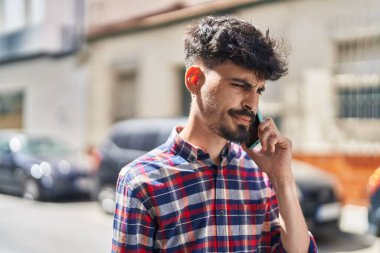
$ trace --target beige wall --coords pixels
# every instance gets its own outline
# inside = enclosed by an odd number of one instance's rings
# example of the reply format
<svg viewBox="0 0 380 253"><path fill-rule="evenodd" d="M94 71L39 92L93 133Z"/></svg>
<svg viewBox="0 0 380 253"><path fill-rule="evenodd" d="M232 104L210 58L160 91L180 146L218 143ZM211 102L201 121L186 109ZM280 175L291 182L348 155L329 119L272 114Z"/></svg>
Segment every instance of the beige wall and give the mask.
<svg viewBox="0 0 380 253"><path fill-rule="evenodd" d="M209 2L218 2L229 1L227 0L162 0L158 1L152 0L114 0L110 1L102 0L86 0L86 27L91 27L113 23L141 17L151 14L171 9L182 6L192 6Z"/></svg>
<svg viewBox="0 0 380 253"><path fill-rule="evenodd" d="M284 105L280 110L283 117L283 131L294 140L296 150L303 152L316 153L328 153L334 150L357 154L380 153L380 120L336 120L336 100L333 76L336 58L335 43L343 28L349 33L355 29L366 30L367 24L375 25L380 32L380 2L373 0L358 1L352 0L342 0L326 1L310 0L308 1L285 1L281 3L262 5L253 8L240 11L238 15L245 19L250 20L264 29L269 27L271 31L283 37L290 47L289 67L289 75L280 82L286 84L281 87L283 96L280 102ZM357 134L352 133L354 128Z"/></svg>
<svg viewBox="0 0 380 253"><path fill-rule="evenodd" d="M91 53L90 59L91 87L91 93L92 103L89 107L93 109L89 119L91 130L91 140L96 143L104 136L107 128L112 122L112 90L114 87L114 76L116 71L121 71L124 69L136 69L136 88L137 106L136 117L157 117L176 116L181 113L181 100L180 89L181 81L178 76L178 71L183 65L183 44L182 40L185 24L179 25L171 27L167 27L146 33L144 32L134 34L130 36L121 36L91 44L89 49Z"/></svg>

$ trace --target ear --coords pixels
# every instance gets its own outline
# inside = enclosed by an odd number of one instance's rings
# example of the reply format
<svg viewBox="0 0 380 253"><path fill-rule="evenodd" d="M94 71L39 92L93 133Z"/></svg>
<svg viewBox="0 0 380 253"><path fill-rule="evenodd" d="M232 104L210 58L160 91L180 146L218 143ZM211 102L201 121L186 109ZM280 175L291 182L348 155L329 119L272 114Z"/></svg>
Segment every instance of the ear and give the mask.
<svg viewBox="0 0 380 253"><path fill-rule="evenodd" d="M185 74L185 83L187 88L191 94L198 94L199 91L204 82L205 78L203 70L198 66L196 65L191 65L187 70Z"/></svg>

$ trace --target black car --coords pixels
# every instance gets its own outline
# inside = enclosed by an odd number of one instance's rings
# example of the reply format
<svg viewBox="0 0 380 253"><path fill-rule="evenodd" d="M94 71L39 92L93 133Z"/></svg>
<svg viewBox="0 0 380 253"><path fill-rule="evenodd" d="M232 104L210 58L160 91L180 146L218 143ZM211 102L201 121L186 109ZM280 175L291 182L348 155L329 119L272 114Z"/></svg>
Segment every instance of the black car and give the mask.
<svg viewBox="0 0 380 253"><path fill-rule="evenodd" d="M180 119L138 119L122 121L111 127L109 134L104 144L100 147L101 159L98 177L98 198L104 210L111 215L114 211L115 186L119 171L127 164L143 154L165 142L174 126L184 124L187 120L182 118ZM298 196L306 219L310 227L331 224L337 225L340 215L340 195L336 187L338 183L334 177L309 164L298 161L293 161L293 168L297 186Z"/></svg>
<svg viewBox="0 0 380 253"><path fill-rule="evenodd" d="M292 162L292 168L296 183L299 201L306 221L310 230L328 226L332 228L338 228L341 211L341 207L342 186L338 179L334 176L324 171L320 168L304 162L294 159Z"/></svg>
<svg viewBox="0 0 380 253"><path fill-rule="evenodd" d="M100 159L100 163L98 171L96 195L102 207L107 213L112 214L114 211L115 188L118 175L122 167L131 162L140 156L164 143L167 139L173 129L177 125L184 125L187 119L185 118L169 118L165 119L133 119L119 122L112 126L106 139L99 149Z"/></svg>
<svg viewBox="0 0 380 253"><path fill-rule="evenodd" d="M12 132L0 131L0 192L5 193L16 194L28 199L39 200L52 200L64 197L83 195L90 195L94 190L96 170L96 164L90 156L78 151L59 139L45 136L35 136Z"/></svg>
<svg viewBox="0 0 380 253"><path fill-rule="evenodd" d="M374 235L376 236L380 236L380 167L378 167L371 175L368 183L368 187L370 199L368 210L368 214L369 232Z"/></svg>

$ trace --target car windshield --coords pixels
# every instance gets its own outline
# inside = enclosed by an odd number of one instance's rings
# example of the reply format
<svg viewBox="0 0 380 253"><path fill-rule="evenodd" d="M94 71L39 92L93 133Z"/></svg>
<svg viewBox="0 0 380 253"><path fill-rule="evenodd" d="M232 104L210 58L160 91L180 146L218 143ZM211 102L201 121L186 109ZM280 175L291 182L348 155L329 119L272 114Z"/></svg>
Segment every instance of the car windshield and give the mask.
<svg viewBox="0 0 380 253"><path fill-rule="evenodd" d="M71 148L65 143L55 139L47 138L31 138L26 140L25 140L22 146L21 147L21 151L23 151L29 153L43 155L66 155L74 152L73 148Z"/></svg>

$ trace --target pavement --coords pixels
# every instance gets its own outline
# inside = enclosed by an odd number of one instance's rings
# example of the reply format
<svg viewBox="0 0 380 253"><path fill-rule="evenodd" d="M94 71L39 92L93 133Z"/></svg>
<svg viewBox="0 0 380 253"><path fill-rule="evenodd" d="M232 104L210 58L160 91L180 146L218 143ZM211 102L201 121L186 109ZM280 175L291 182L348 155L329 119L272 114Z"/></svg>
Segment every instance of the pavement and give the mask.
<svg viewBox="0 0 380 253"><path fill-rule="evenodd" d="M367 208L365 206L345 205L342 210L339 229L326 229L318 231L315 235L319 250L319 253L380 253L380 238L368 234Z"/></svg>

